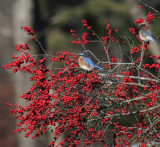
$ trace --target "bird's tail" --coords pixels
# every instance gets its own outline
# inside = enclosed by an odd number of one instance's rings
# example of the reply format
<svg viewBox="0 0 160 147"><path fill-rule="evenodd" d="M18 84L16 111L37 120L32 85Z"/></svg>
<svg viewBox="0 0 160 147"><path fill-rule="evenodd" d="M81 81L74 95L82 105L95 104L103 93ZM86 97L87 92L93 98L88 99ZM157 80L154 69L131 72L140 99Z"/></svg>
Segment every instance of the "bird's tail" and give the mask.
<svg viewBox="0 0 160 147"><path fill-rule="evenodd" d="M97 68L101 70L102 72L103 70L104 69L98 66L94 66Z"/></svg>
<svg viewBox="0 0 160 147"><path fill-rule="evenodd" d="M155 39L152 39L152 40L157 46L157 41L156 43Z"/></svg>
<svg viewBox="0 0 160 147"><path fill-rule="evenodd" d="M151 36L149 36L149 39L157 45L157 43L155 39Z"/></svg>

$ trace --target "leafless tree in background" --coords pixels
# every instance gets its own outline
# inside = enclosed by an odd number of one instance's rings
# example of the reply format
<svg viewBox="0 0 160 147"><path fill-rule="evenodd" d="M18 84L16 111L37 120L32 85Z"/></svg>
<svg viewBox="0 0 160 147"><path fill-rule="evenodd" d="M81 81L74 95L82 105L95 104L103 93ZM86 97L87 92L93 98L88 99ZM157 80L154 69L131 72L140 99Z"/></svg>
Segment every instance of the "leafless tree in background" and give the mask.
<svg viewBox="0 0 160 147"><path fill-rule="evenodd" d="M32 24L33 15L32 13L33 5L33 1L31 0L16 0L14 4L13 15L13 20L14 40L14 44L21 43L23 43L27 41L27 39L25 35L20 29L21 26L31 26ZM23 94L23 92L29 91L28 90L31 85L29 78L24 73L20 72L18 72L15 77L14 83L15 91L15 100L17 104L25 105L24 100L23 102L20 98L19 100L19 96ZM35 147L35 140L29 138L25 138L25 137L24 133L20 134L17 134L18 140L18 146L21 147Z"/></svg>

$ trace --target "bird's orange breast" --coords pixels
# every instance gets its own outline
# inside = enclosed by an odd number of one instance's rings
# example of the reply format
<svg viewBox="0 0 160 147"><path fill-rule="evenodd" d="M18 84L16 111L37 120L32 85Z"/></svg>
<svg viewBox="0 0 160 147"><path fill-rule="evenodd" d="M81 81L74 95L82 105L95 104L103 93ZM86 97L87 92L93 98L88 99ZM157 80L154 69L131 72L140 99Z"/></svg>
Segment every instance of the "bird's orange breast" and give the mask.
<svg viewBox="0 0 160 147"><path fill-rule="evenodd" d="M145 35L140 31L139 34L140 39L144 41L146 41L146 39L147 39Z"/></svg>
<svg viewBox="0 0 160 147"><path fill-rule="evenodd" d="M91 66L85 63L83 59L85 58L80 56L78 60L78 62L80 66L81 67L86 70L91 70L93 68Z"/></svg>

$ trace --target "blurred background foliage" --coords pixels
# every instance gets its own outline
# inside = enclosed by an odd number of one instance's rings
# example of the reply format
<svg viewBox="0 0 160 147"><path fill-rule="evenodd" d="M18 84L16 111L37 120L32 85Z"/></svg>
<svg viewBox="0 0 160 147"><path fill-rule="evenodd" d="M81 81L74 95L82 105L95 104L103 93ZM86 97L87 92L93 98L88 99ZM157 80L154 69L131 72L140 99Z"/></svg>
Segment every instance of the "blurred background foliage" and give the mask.
<svg viewBox="0 0 160 147"><path fill-rule="evenodd" d="M33 15L32 27L40 41L46 50L49 54L53 54L62 50L70 51L77 54L84 49L81 47L66 43L73 40L70 29L75 29L76 34L79 36L86 31L80 22L85 18L90 26L91 25L93 29L100 37L105 36L105 20L107 19L111 25L112 29L119 29L119 35L113 31L113 34L118 40L120 36L126 36L133 39L133 41L136 41L136 38L132 36L128 29L132 27L138 28L135 24L130 11L129 0L56 0L33 0L32 3L33 10L31 14ZM8 72L1 69L0 76L0 96L1 100L0 105L0 146L7 147L17 147L17 140L15 135L11 131L15 126L15 121L11 115L9 115L9 108L5 106L6 101L14 102L14 97L15 93L13 89L14 85L12 79L14 75L9 74ZM15 50L14 34L13 19L13 8L17 0L0 0L0 48L1 52L0 57L0 66L10 62L13 53ZM89 49L101 59L104 59L103 47L95 43L93 43L86 48ZM160 31L159 27L159 23L160 19L156 16L157 20L151 24L153 32L157 38L159 37ZM146 0L142 2L144 2L154 8L160 10L160 0ZM143 7L142 10L146 15L150 11L155 15L155 11L147 7ZM114 45L110 48L114 51L112 53L116 55L117 51L116 50L118 46ZM125 51L129 51L128 50L125 45L121 48ZM45 145L37 143L39 147ZM137 2L137 6L140 5L137 0L133 0ZM20 30L21 24L19 24L19 32ZM18 15L22 15L20 11Z"/></svg>
<svg viewBox="0 0 160 147"><path fill-rule="evenodd" d="M126 21L131 23L129 16L130 16L128 12L129 11L126 3L124 0L119 1L113 0L102 0L98 1L98 0L74 1L67 1L67 2L62 0L58 3L56 4L52 1L48 0L48 5L44 4L44 1L40 0L41 5L43 5L42 12L44 20L48 23L47 26L49 26L49 36L47 32L47 37L46 42L47 40L48 49L52 49L54 48L59 49L59 45L62 47L69 40L71 40L70 29L75 29L76 33L79 35L83 33L84 29L82 25L81 24L82 19L86 19L89 25L91 25L93 29L97 32L100 37L104 35L105 35L105 20L108 19L111 26L121 30L121 32L129 32L125 28L129 26L128 22L126 25ZM61 44L58 43L61 42Z"/></svg>

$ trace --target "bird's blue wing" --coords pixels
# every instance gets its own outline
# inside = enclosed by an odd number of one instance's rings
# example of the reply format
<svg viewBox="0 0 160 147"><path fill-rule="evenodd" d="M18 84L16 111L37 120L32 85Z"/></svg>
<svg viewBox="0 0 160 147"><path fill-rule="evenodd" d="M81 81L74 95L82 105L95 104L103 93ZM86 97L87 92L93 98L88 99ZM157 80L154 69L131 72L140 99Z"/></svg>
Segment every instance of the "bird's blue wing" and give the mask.
<svg viewBox="0 0 160 147"><path fill-rule="evenodd" d="M152 41L156 44L157 44L157 43L153 36L152 37L152 32L150 30L146 30L141 32L146 36L147 36L148 39Z"/></svg>
<svg viewBox="0 0 160 147"><path fill-rule="evenodd" d="M147 30L143 30L141 31L143 35L147 36L146 39L153 41L156 45L157 43L153 36L152 37L152 33L149 29Z"/></svg>
<svg viewBox="0 0 160 147"><path fill-rule="evenodd" d="M85 58L83 59L85 63L93 67L95 67L94 63L88 58Z"/></svg>
<svg viewBox="0 0 160 147"><path fill-rule="evenodd" d="M85 63L91 66L99 69L103 71L103 68L100 67L95 65L89 58L85 58L83 59Z"/></svg>
<svg viewBox="0 0 160 147"><path fill-rule="evenodd" d="M152 36L152 32L148 29L146 30L142 30L142 32L141 30L142 34L149 36Z"/></svg>

